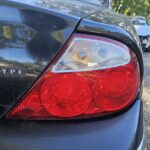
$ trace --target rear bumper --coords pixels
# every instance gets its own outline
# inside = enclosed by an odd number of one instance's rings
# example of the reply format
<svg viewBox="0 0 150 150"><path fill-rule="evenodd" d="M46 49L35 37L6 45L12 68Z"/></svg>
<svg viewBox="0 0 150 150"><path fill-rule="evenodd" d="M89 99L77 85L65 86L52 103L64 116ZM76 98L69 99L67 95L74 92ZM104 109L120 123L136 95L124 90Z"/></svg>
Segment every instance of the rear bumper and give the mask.
<svg viewBox="0 0 150 150"><path fill-rule="evenodd" d="M143 108L142 103L139 99L133 106L133 107L126 112L116 117L105 120L101 120L83 121L81 122L77 121L67 123L65 122L40 122L30 122L2 121L0 123L0 149L3 150L101 150L99 149L106 150L142 150L144 141L143 118Z"/></svg>
<svg viewBox="0 0 150 150"><path fill-rule="evenodd" d="M137 149L138 150L144 150L144 144L145 140L145 136L144 134L141 142Z"/></svg>

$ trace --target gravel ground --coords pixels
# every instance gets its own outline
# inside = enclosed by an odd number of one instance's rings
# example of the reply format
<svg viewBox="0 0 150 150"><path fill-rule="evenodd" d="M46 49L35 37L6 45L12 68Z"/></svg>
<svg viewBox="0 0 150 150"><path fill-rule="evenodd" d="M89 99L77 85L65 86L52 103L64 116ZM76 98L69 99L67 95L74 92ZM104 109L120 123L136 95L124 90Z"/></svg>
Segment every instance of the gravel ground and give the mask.
<svg viewBox="0 0 150 150"><path fill-rule="evenodd" d="M144 80L144 89L143 93L144 107L145 119L146 123L145 121L146 127L146 142L145 149L143 150L150 150L150 53L145 53L143 54L144 58L145 71Z"/></svg>

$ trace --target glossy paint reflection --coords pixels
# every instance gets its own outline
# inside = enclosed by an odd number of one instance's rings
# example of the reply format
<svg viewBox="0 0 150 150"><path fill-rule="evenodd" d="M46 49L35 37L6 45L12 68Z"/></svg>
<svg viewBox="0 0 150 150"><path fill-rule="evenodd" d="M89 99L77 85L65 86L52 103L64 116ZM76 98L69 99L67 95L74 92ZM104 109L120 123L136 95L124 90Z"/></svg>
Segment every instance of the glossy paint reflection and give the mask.
<svg viewBox="0 0 150 150"><path fill-rule="evenodd" d="M11 5L1 4L0 9L1 10L0 15L0 116L6 112L19 99L32 84L43 71L49 63L56 55L64 43L69 37L73 31L78 22L78 20L59 15L55 16L53 12L49 11L49 13L44 13L39 10L38 11L26 8L19 6L12 7Z"/></svg>

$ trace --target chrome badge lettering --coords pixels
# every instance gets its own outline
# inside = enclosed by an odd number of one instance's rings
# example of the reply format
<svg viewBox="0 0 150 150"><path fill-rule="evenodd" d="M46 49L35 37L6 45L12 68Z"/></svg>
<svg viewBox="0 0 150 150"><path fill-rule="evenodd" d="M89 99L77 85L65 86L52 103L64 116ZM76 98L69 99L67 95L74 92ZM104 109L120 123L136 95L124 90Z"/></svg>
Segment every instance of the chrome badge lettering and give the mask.
<svg viewBox="0 0 150 150"><path fill-rule="evenodd" d="M15 76L21 76L25 74L24 70L16 68L0 68L0 76L10 76L8 75Z"/></svg>

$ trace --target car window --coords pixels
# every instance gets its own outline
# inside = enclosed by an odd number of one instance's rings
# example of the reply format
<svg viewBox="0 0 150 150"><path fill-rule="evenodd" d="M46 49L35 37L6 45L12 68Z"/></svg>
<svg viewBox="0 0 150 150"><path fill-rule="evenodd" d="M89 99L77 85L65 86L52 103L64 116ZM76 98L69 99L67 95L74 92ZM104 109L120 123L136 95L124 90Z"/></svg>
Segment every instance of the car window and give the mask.
<svg viewBox="0 0 150 150"><path fill-rule="evenodd" d="M136 25L147 26L148 24L148 22L144 19L136 19L132 20L133 24Z"/></svg>
<svg viewBox="0 0 150 150"><path fill-rule="evenodd" d="M109 8L110 4L110 0L77 0L77 1L89 3L96 5L99 5L103 7Z"/></svg>
<svg viewBox="0 0 150 150"><path fill-rule="evenodd" d="M12 0L10 1L23 2L29 4L42 3L46 3L53 2L54 3L59 1L62 2L60 1L65 2L71 1L76 2L78 2L79 1L83 3L83 4L86 3L94 5L97 5L98 7L98 5L105 8L111 8L111 1L113 0Z"/></svg>

